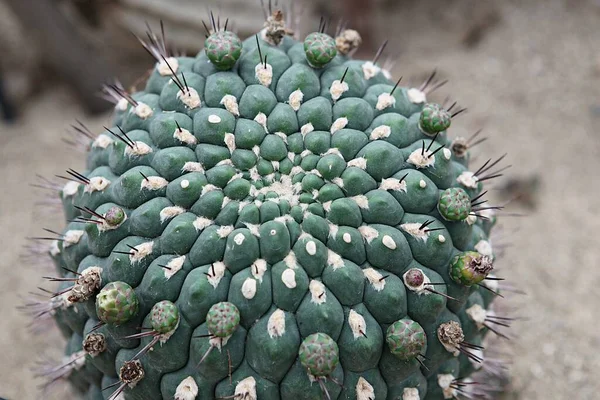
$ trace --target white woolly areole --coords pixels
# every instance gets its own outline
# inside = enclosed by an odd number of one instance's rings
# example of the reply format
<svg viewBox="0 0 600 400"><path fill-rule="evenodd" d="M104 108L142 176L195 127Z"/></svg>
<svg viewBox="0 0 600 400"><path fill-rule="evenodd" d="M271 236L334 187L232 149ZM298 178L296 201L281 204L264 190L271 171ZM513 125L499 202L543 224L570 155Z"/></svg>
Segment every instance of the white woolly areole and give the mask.
<svg viewBox="0 0 600 400"><path fill-rule="evenodd" d="M251 268L251 272L254 277L255 278L261 283L262 283L263 277L267 269L267 262L263 259L258 259L252 264Z"/></svg>
<svg viewBox="0 0 600 400"><path fill-rule="evenodd" d="M478 304L474 304L474 305L467 309L466 310L467 315L474 321L478 329L480 330L484 328L484 324L486 320L487 316L487 312L482 306Z"/></svg>
<svg viewBox="0 0 600 400"><path fill-rule="evenodd" d="M189 180L185 179L180 182L180 186L181 188L186 189L188 188L190 184Z"/></svg>
<svg viewBox="0 0 600 400"><path fill-rule="evenodd" d="M332 134L341 129L342 129L346 127L348 123L348 119L345 117L341 117L337 119L336 119L331 126L330 131Z"/></svg>
<svg viewBox="0 0 600 400"><path fill-rule="evenodd" d="M366 158L362 157L361 157L348 161L347 166L350 167L355 167L365 170L367 166L367 162Z"/></svg>
<svg viewBox="0 0 600 400"><path fill-rule="evenodd" d="M420 400L419 392L417 388L403 388L402 400Z"/></svg>
<svg viewBox="0 0 600 400"><path fill-rule="evenodd" d="M484 354L483 350L479 349L473 349L469 350L472 355L473 353L474 358L468 357L469 362L471 363L475 370L478 370L482 368L485 361L484 358ZM481 360L482 361L478 361L477 359Z"/></svg>
<svg viewBox="0 0 600 400"><path fill-rule="evenodd" d="M297 89L290 94L288 100L289 105L291 106L294 111L298 111L300 107L303 100L304 95L302 91L299 89Z"/></svg>
<svg viewBox="0 0 600 400"><path fill-rule="evenodd" d="M343 161L344 159L344 158L341 152L336 148L331 148L321 155L324 155L322 156L329 155L335 155L339 156Z"/></svg>
<svg viewBox="0 0 600 400"><path fill-rule="evenodd" d="M141 156L146 155L152 152L152 148L147 144L143 142L139 141L134 141L133 146L125 146L124 153L129 156Z"/></svg>
<svg viewBox="0 0 600 400"><path fill-rule="evenodd" d="M389 190L407 192L407 186L405 181L400 181L399 179L393 178L384 178L379 186L379 189L384 190Z"/></svg>
<svg viewBox="0 0 600 400"><path fill-rule="evenodd" d="M227 183L228 184L236 180L244 178L243 177L243 173L240 172L232 176ZM228 199L228 202L232 200L230 199ZM225 198L227 198L226 196Z"/></svg>
<svg viewBox="0 0 600 400"><path fill-rule="evenodd" d="M136 107L131 109L138 117L145 120L153 115L153 111L151 107L144 103L140 102L139 101Z"/></svg>
<svg viewBox="0 0 600 400"><path fill-rule="evenodd" d="M442 150L444 157L448 160L450 160L452 154L450 150L446 148L443 148Z"/></svg>
<svg viewBox="0 0 600 400"><path fill-rule="evenodd" d="M225 264L222 262L217 262L212 264L208 271L207 279L210 284L216 289L224 275L226 268Z"/></svg>
<svg viewBox="0 0 600 400"><path fill-rule="evenodd" d="M451 385L455 378L452 374L438 374L437 377L438 385L442 388L443 392L444 399L451 399L456 398L457 390L451 387Z"/></svg>
<svg viewBox="0 0 600 400"><path fill-rule="evenodd" d="M363 73L366 80L368 80L377 75L381 70L381 68L370 61L366 61L362 66Z"/></svg>
<svg viewBox="0 0 600 400"><path fill-rule="evenodd" d="M198 393L198 387L194 379L190 375L188 377L181 381L179 385L177 386L174 398L174 400L195 400Z"/></svg>
<svg viewBox="0 0 600 400"><path fill-rule="evenodd" d="M446 239L444 235L440 234L438 236L438 241L441 243L445 243Z"/></svg>
<svg viewBox="0 0 600 400"><path fill-rule="evenodd" d="M211 184L206 184L202 189L201 196L212 191L216 190L220 190L221 189L216 186Z"/></svg>
<svg viewBox="0 0 600 400"><path fill-rule="evenodd" d="M236 116L239 116L239 109L237 100L235 96L228 94L221 99L220 104L225 106L226 110L230 112L232 114Z"/></svg>
<svg viewBox="0 0 600 400"><path fill-rule="evenodd" d="M496 211L493 209L485 209L480 211L479 210L478 214L485 218L487 218L490 220L496 215Z"/></svg>
<svg viewBox="0 0 600 400"><path fill-rule="evenodd" d="M425 151L421 149L416 149L408 156L407 162L414 165L418 169L425 168L434 165L435 161L435 154L434 156L430 150Z"/></svg>
<svg viewBox="0 0 600 400"><path fill-rule="evenodd" d="M283 140L285 144L288 144L287 135L285 133L281 132L275 132L274 134L279 137ZM289 154L291 153L288 153L288 157L289 159ZM293 161L293 160L294 159L290 160ZM291 154L293 154L292 152Z"/></svg>
<svg viewBox="0 0 600 400"><path fill-rule="evenodd" d="M179 90L176 96L182 103L191 109L197 108L201 106L201 100L199 94L196 89L191 87L187 87L184 91Z"/></svg>
<svg viewBox="0 0 600 400"><path fill-rule="evenodd" d="M95 139L92 144L92 148L101 148L105 149L106 148L111 144L113 143L113 139L108 136L104 134L99 134Z"/></svg>
<svg viewBox="0 0 600 400"><path fill-rule="evenodd" d="M364 317L352 309L351 309L349 313L348 319L348 323L350 327L353 334L355 340L361 337L366 336L366 323Z"/></svg>
<svg viewBox="0 0 600 400"><path fill-rule="evenodd" d="M163 223L167 220L172 218L185 212L185 209L181 207L177 206L169 206L171 207L166 207L161 210L159 214L160 218L160 222Z"/></svg>
<svg viewBox="0 0 600 400"><path fill-rule="evenodd" d="M221 209L226 208L224 207L232 201L233 200L226 196L223 199L221 206ZM238 179L233 176L228 183L232 181L233 180Z"/></svg>
<svg viewBox="0 0 600 400"><path fill-rule="evenodd" d="M268 132L267 123L267 117L265 113L259 112L254 119L254 121L255 121L261 125L264 129L266 133L270 133Z"/></svg>
<svg viewBox="0 0 600 400"><path fill-rule="evenodd" d="M315 243L312 239L305 244L305 248L306 252L310 255L315 255L317 250L316 241Z"/></svg>
<svg viewBox="0 0 600 400"><path fill-rule="evenodd" d="M400 226L404 231L408 233L412 236L417 239L421 239L424 243L428 240L429 236L429 232L424 228L425 229L420 229L420 228L422 224L420 223L405 223Z"/></svg>
<svg viewBox="0 0 600 400"><path fill-rule="evenodd" d="M198 217L193 223L193 225L197 231L201 231L203 230L214 223L214 221L204 217Z"/></svg>
<svg viewBox="0 0 600 400"><path fill-rule="evenodd" d="M295 271L291 268L286 268L283 272L281 276L281 279L285 286L291 289L295 288L297 284L296 282L296 278Z"/></svg>
<svg viewBox="0 0 600 400"><path fill-rule="evenodd" d="M182 172L204 172L204 169L201 163L188 161L189 162L186 162L182 168Z"/></svg>
<svg viewBox="0 0 600 400"><path fill-rule="evenodd" d="M477 216L473 215L468 215L466 219L465 220L466 223L471 226L471 225L475 224L477 220Z"/></svg>
<svg viewBox="0 0 600 400"><path fill-rule="evenodd" d="M241 290L242 294L245 298L249 300L254 298L256 294L257 288L257 282L255 279L248 277L244 282L242 285Z"/></svg>
<svg viewBox="0 0 600 400"><path fill-rule="evenodd" d="M297 260L294 252L292 251L290 251L283 260L288 267L293 269L297 269L298 267Z"/></svg>
<svg viewBox="0 0 600 400"><path fill-rule="evenodd" d="M249 230L250 230L251 234L257 237L260 237L259 229L261 225L257 224L244 223Z"/></svg>
<svg viewBox="0 0 600 400"><path fill-rule="evenodd" d="M362 377L360 377L356 385L356 400L375 400L375 394L373 386L366 380Z"/></svg>
<svg viewBox="0 0 600 400"><path fill-rule="evenodd" d="M363 273L367 279L376 291L380 291L384 289L385 287L386 282L382 275L379 272L372 268L368 268L363 270Z"/></svg>
<svg viewBox="0 0 600 400"><path fill-rule="evenodd" d="M419 270L423 275L423 281L421 285L417 286L410 285L407 281L407 276L411 270L410 268L407 272L406 271L403 275L403 281L406 287L410 290L415 292L416 294L421 295L427 295L431 294L430 292L426 290L429 283L431 282L427 275L423 273L422 269L414 268Z"/></svg>
<svg viewBox="0 0 600 400"><path fill-rule="evenodd" d="M343 95L343 93L349 90L349 86L347 82L342 82L339 80L334 80L330 88L330 94L334 103Z"/></svg>
<svg viewBox="0 0 600 400"><path fill-rule="evenodd" d="M151 254L152 254L154 244L153 240L149 242L142 243L133 247L136 250L132 250L129 256L131 264L139 262Z"/></svg>
<svg viewBox="0 0 600 400"><path fill-rule="evenodd" d="M141 190L143 189L154 190L158 190L168 185L168 181L165 179L161 177L157 176L150 176L146 178L144 178L141 182Z"/></svg>
<svg viewBox="0 0 600 400"><path fill-rule="evenodd" d="M426 93L416 88L412 88L407 90L407 96L410 102L414 104L418 104L425 103L426 101Z"/></svg>
<svg viewBox="0 0 600 400"><path fill-rule="evenodd" d="M352 239L351 235L347 232L345 232L342 236L343 241L348 244L351 243Z"/></svg>
<svg viewBox="0 0 600 400"><path fill-rule="evenodd" d="M179 63L177 59L173 57L169 57L159 61L156 66L157 70L161 76L168 76L173 75L173 72L177 72L179 67Z"/></svg>
<svg viewBox="0 0 600 400"><path fill-rule="evenodd" d="M322 177L322 175L317 169L313 169L309 171L306 172L309 173L313 174L319 177Z"/></svg>
<svg viewBox="0 0 600 400"><path fill-rule="evenodd" d="M372 130L370 137L371 140L383 139L389 137L391 133L391 129L389 126L385 125L380 125Z"/></svg>
<svg viewBox="0 0 600 400"><path fill-rule="evenodd" d="M267 194L269 192L275 192L278 196L279 201L283 200L287 200L291 206L296 206L299 202L299 196L302 190L301 184L293 185L292 182L291 177L287 175L282 175L278 181L274 181L269 185L255 191L255 195L263 194Z"/></svg>
<svg viewBox="0 0 600 400"><path fill-rule="evenodd" d="M234 229L234 227L230 225L228 226L221 226L221 227L217 229L217 234L220 238L224 238L228 236Z"/></svg>
<svg viewBox="0 0 600 400"><path fill-rule="evenodd" d="M271 65L267 63L258 63L255 68L255 76L261 85L266 86L270 86L273 76L273 69Z"/></svg>
<svg viewBox="0 0 600 400"><path fill-rule="evenodd" d="M484 240L480 240L474 247L476 251L485 256L491 257L493 256L493 252L491 244L488 241Z"/></svg>
<svg viewBox="0 0 600 400"><path fill-rule="evenodd" d="M316 280L312 280L309 285L309 289L311 294L311 302L319 305L326 302L327 295L325 287L322 283Z"/></svg>
<svg viewBox="0 0 600 400"><path fill-rule="evenodd" d="M267 330L271 338L281 337L285 332L285 313L281 309L277 309L269 318L268 323Z"/></svg>
<svg viewBox="0 0 600 400"><path fill-rule="evenodd" d="M107 179L103 177L91 177L93 178L89 178L89 183L85 185L84 190L85 193L90 193L98 191L103 191L109 186L111 182Z"/></svg>
<svg viewBox="0 0 600 400"><path fill-rule="evenodd" d="M115 109L119 111L123 111L127 110L129 103L125 98L120 98L115 105Z"/></svg>
<svg viewBox="0 0 600 400"><path fill-rule="evenodd" d="M197 138L188 130L184 128L179 129L178 127L174 132L173 137L178 140L184 143L193 145L197 143Z"/></svg>
<svg viewBox="0 0 600 400"><path fill-rule="evenodd" d="M419 183L419 185L421 188L425 188L427 185L427 184L422 178Z"/></svg>
<svg viewBox="0 0 600 400"><path fill-rule="evenodd" d="M255 379L251 376L239 382L236 386L234 394L234 399L251 400L257 400L256 383Z"/></svg>
<svg viewBox="0 0 600 400"><path fill-rule="evenodd" d="M499 281L494 279L486 279L481 282L481 284L482 284L488 288L496 292L498 291L499 287ZM495 278L497 277L493 274L488 274L487 278Z"/></svg>
<svg viewBox="0 0 600 400"><path fill-rule="evenodd" d="M84 233L84 231L82 230L69 230L64 233L63 238L63 248L66 248L72 245L78 244L80 240Z"/></svg>
<svg viewBox="0 0 600 400"><path fill-rule="evenodd" d="M63 186L62 190L63 196L70 197L75 195L78 191L79 185L81 185L77 182L73 181L69 181Z"/></svg>
<svg viewBox="0 0 600 400"><path fill-rule="evenodd" d="M357 195L350 198L362 209L369 209L369 207L368 198L364 195Z"/></svg>
<svg viewBox="0 0 600 400"><path fill-rule="evenodd" d="M303 137L307 134L313 131L314 131L314 127L311 122L304 124L301 128L301 133L303 136Z"/></svg>
<svg viewBox="0 0 600 400"><path fill-rule="evenodd" d="M462 185L468 188L477 189L478 179L473 172L469 171L463 171L457 178L457 182Z"/></svg>
<svg viewBox="0 0 600 400"><path fill-rule="evenodd" d="M208 122L214 124L220 123L222 118L215 114L212 114L208 116Z"/></svg>
<svg viewBox="0 0 600 400"><path fill-rule="evenodd" d="M385 109L389 107L394 107L396 103L396 98L392 95L389 93L382 93L378 96L378 100L376 105L376 109L380 111Z"/></svg>
<svg viewBox="0 0 600 400"><path fill-rule="evenodd" d="M395 250L397 248L397 244L396 243L391 236L387 235L384 235L382 239L382 244L386 247L391 250Z"/></svg>
<svg viewBox="0 0 600 400"><path fill-rule="evenodd" d="M340 268L344 267L345 265L341 256L333 251L332 250L328 250L328 257L327 264L331 266L332 266L333 270L335 271Z"/></svg>
<svg viewBox="0 0 600 400"><path fill-rule="evenodd" d="M363 225L358 228L359 231L365 241L369 244L375 239L379 237L379 232L375 229L367 225Z"/></svg>
<svg viewBox="0 0 600 400"><path fill-rule="evenodd" d="M227 344L230 339L232 335L228 335L230 336L222 337L211 337L209 338L209 342L210 346L216 348L220 351L222 351L222 348Z"/></svg>
<svg viewBox="0 0 600 400"><path fill-rule="evenodd" d="M55 257L59 255L61 251L60 252L59 244L58 240L53 240L51 243L50 247L49 252L53 257Z"/></svg>
<svg viewBox="0 0 600 400"><path fill-rule="evenodd" d="M185 256L182 256L175 258L168 262L166 265L167 268L163 268L165 278L168 280L179 271L181 270L185 261Z"/></svg>

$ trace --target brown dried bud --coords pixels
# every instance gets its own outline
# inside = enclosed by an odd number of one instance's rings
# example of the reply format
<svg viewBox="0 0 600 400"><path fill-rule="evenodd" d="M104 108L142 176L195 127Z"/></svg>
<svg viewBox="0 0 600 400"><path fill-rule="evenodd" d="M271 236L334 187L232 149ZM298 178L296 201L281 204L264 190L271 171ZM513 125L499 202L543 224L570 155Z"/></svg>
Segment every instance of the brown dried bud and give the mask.
<svg viewBox="0 0 600 400"><path fill-rule="evenodd" d="M140 361L138 360L133 360L129 361L126 361L122 366L119 372L119 377L122 382L127 384L131 387L135 386L136 384L144 378L145 373Z"/></svg>
<svg viewBox="0 0 600 400"><path fill-rule="evenodd" d="M337 36L335 40L337 49L340 54L346 55L357 49L362 43L362 39L359 33L355 30L347 29L343 31Z"/></svg>
<svg viewBox="0 0 600 400"><path fill-rule="evenodd" d="M271 16L270 15L264 25L265 28L263 38L266 42L278 46L282 40L284 36L289 35L293 35L293 31L289 30L286 26L283 14L281 10L275 10Z"/></svg>
<svg viewBox="0 0 600 400"><path fill-rule="evenodd" d="M97 267L90 267L83 271L72 288L69 293L68 300L73 303L85 301L94 295L100 290L101 282L101 269Z"/></svg>
<svg viewBox="0 0 600 400"><path fill-rule="evenodd" d="M106 350L106 341L104 335L100 333L89 333L85 338L83 342L83 348L86 353L94 357Z"/></svg>
<svg viewBox="0 0 600 400"><path fill-rule="evenodd" d="M455 321L450 321L440 325L437 330L437 335L439 340L446 349L448 351L454 354L459 350L460 344L465 340L464 335L460 324Z"/></svg>

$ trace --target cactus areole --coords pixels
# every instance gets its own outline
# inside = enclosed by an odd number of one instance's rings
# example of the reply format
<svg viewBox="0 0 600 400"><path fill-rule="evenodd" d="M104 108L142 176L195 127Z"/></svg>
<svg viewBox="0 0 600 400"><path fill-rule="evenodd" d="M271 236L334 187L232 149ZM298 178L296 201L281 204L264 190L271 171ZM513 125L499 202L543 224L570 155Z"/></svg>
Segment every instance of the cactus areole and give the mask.
<svg viewBox="0 0 600 400"><path fill-rule="evenodd" d="M205 47L196 57L174 57L161 36L149 32L150 42L142 42L157 61L144 90L129 94L118 84L105 86L104 93L115 102L114 122L99 133L80 128L86 139L86 168L69 172L60 196L68 223L49 250L60 282L59 292L43 305L42 314L53 317L68 341L65 364L51 370L50 380L68 380L84 399L189 400L448 399L465 393L476 398L485 388L485 381L471 386L466 381L487 362L483 341L488 332L499 334L491 307L500 288L492 273L494 256L489 239L494 207L483 207L484 183L494 176L495 161L469 171L465 145L455 154L446 130L453 115L425 97L439 85L433 75L420 88L402 87L377 63L383 49L369 62L350 58L361 42L359 33L348 29L331 38L323 28L296 41L281 11L274 12L259 33L244 40L214 21L206 34Z"/></svg>

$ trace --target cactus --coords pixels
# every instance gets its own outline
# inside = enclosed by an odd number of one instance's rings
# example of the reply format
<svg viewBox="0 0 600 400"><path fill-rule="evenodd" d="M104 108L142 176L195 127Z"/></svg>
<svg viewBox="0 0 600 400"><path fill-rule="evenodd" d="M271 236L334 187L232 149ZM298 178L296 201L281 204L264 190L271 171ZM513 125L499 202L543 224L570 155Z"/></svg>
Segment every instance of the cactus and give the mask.
<svg viewBox="0 0 600 400"><path fill-rule="evenodd" d="M234 399L239 400L302 399L450 399L463 394L476 397L485 385L468 379L486 363L483 339L511 321L492 312L499 279L491 275L495 256L488 241L496 207L485 207L483 182L501 175L492 169L502 160L489 161L473 173L468 170L469 139L448 139L450 120L463 111L427 102L427 94L441 86L434 73L420 88L401 87L378 62L384 44L371 62L350 58L361 41L358 32L344 29L329 37L324 23L302 41L295 41L281 11L274 12L260 33L243 41L213 19L203 51L194 58L171 56L162 36L151 34L144 45L157 61L144 90L129 95L119 83L105 86L105 95L115 102L114 123L96 135L77 125L87 147L86 171L68 170L60 195L68 224L53 240L50 252L61 287L49 301L33 304L39 318L53 317L68 340L65 363L49 371L50 380L66 378L88 399Z"/></svg>

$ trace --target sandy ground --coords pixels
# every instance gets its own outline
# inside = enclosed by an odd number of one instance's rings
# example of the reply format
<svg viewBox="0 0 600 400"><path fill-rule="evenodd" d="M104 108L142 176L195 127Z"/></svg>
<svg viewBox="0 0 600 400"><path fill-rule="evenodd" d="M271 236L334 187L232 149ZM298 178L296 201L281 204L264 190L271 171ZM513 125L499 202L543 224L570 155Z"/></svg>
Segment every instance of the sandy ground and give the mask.
<svg viewBox="0 0 600 400"><path fill-rule="evenodd" d="M597 372L600 368L599 292L600 278L600 248L594 234L600 227L600 199L596 175L600 167L600 144L593 128L600 120L600 7L585 1L499 1L494 7L500 19L475 48L469 49L460 42L465 32L474 22L472 2L454 0L451 12L443 13L435 7L417 2L401 6L394 18L380 17L379 32L390 38L390 54L400 52L396 73L415 83L434 67L451 82L437 96L442 98L448 94L470 110L454 123L451 132L462 135L483 125L490 140L479 147L476 164L508 152L507 162L515 166L506 173L511 178L540 177L541 185L534 193L538 201L533 211L511 206L510 211L529 213L527 218L505 218L503 222L504 241L512 244L501 262L502 275L522 288L527 294L509 299L514 314L528 319L515 323L513 345L515 356L511 371L514 383L509 398L528 399L598 399L600 388ZM34 207L43 197L29 186L37 172L49 177L68 168L82 166L81 156L67 148L60 140L63 130L76 118L81 117L81 110L66 90L58 88L31 101L17 126L0 126L0 167L3 189L0 198L1 243L5 251L0 263L0 355L0 396L9 399L40 399L30 367L47 350L56 350L58 334L52 330L35 337L26 330L29 320L15 309L27 292L39 285L42 272L19 259L20 248L26 243L25 237L40 234L42 227L60 227L60 217ZM104 117L86 121L91 128L97 128L108 120Z"/></svg>

